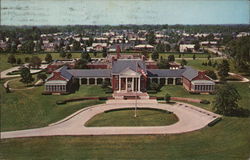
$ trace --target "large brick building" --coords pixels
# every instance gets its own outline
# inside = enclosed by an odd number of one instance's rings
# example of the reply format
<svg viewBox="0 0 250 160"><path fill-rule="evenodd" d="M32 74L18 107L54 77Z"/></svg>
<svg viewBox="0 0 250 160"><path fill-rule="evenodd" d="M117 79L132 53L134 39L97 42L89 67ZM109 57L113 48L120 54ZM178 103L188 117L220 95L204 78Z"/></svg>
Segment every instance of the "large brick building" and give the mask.
<svg viewBox="0 0 250 160"><path fill-rule="evenodd" d="M179 68L171 69L148 69L147 64L144 59L139 58L135 59L121 59L113 59L110 63L111 68L107 69L71 69L66 66L64 66L57 70L52 73L50 77L46 80L45 87L45 92L58 93L62 93L69 92L72 85L73 80L78 81L79 85L85 84L88 85L96 85L101 84L106 80L111 85L114 92L117 93L144 92L145 92L149 84L153 82L163 85L178 85L183 84L184 88L189 92L202 93L206 92L209 93L214 91L214 87L215 83L207 76L206 76L204 72L200 72L190 67Z"/></svg>

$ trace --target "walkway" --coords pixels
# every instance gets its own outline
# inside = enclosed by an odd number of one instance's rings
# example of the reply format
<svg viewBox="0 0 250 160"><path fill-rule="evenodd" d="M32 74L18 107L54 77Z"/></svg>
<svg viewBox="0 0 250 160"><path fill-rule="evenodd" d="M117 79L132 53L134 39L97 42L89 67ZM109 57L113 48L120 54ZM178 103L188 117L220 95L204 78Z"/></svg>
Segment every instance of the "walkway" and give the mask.
<svg viewBox="0 0 250 160"><path fill-rule="evenodd" d="M8 73L10 73L14 71L18 71L20 67L21 66L15 66L17 67L13 67L3 71L0 73L0 79L12 78L19 77L20 77L20 74L14 75L8 75ZM40 72L47 67L47 64L43 65L45 64L41 65L40 69L30 69L31 74L39 73ZM25 64L23 65L27 67L28 63Z"/></svg>
<svg viewBox="0 0 250 160"><path fill-rule="evenodd" d="M84 124L94 116L105 111L114 109L125 108L133 108L136 106L132 103L129 104L123 103L121 105L120 100L116 103L108 104L102 104L89 107L81 110L75 113L56 123L52 124L47 127L34 129L22 130L18 131L2 132L0 137L4 139L7 138L34 137L39 136L60 136L72 135L76 136L83 135L141 135L174 134L178 134L198 130L207 126L207 124L211 122L220 116L211 112L204 110L194 106L187 104L183 104L177 103L174 105L162 104L158 104L150 103L152 104L140 103L139 102L138 107L149 108L156 108L173 112L179 119L177 123L167 126L131 127L85 127ZM126 102L124 99L122 102Z"/></svg>

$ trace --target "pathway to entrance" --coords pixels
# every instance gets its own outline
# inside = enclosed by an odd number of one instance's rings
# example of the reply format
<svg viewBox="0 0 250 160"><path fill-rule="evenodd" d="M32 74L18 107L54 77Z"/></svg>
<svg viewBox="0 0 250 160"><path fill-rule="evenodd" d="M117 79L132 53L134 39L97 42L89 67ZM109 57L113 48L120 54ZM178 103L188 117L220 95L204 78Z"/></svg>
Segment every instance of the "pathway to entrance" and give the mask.
<svg viewBox="0 0 250 160"><path fill-rule="evenodd" d="M130 127L85 127L84 124L94 116L105 111L114 109L125 108L135 108L135 101L131 100L128 101L124 100L113 100L111 104L108 100L106 104L97 105L82 109L60 121L43 128L32 129L16 131L4 132L1 133L1 138L16 138L25 137L48 136L64 136L69 135L73 136L86 135L140 135L173 134L177 134L189 132L201 129L207 126L207 124L211 122L221 116L205 110L188 104L181 103L177 103L173 105L153 103L154 100L149 100L146 103L140 100L137 106L145 108L155 108L165 110L172 112L177 116L179 120L177 123L168 126L164 126Z"/></svg>

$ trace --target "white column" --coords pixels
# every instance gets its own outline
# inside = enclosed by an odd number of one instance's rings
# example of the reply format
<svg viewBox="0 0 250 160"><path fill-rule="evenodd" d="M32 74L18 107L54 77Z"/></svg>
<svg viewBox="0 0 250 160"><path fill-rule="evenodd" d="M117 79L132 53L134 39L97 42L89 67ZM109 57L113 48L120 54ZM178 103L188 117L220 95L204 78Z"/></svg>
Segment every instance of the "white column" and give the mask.
<svg viewBox="0 0 250 160"><path fill-rule="evenodd" d="M140 89L140 76L138 79L138 85L139 83L138 88L138 92L142 91Z"/></svg>
<svg viewBox="0 0 250 160"><path fill-rule="evenodd" d="M176 78L173 78L173 85L177 84L176 83Z"/></svg>
<svg viewBox="0 0 250 160"><path fill-rule="evenodd" d="M128 79L126 76L126 86L125 84L126 88L125 86L126 89L125 89L127 93L127 89Z"/></svg>
<svg viewBox="0 0 250 160"><path fill-rule="evenodd" d="M165 85L168 85L168 78L165 78Z"/></svg>
<svg viewBox="0 0 250 160"><path fill-rule="evenodd" d="M81 82L82 78L79 78L79 85L83 84Z"/></svg>
<svg viewBox="0 0 250 160"><path fill-rule="evenodd" d="M95 78L95 85L97 85L97 78Z"/></svg>
<svg viewBox="0 0 250 160"><path fill-rule="evenodd" d="M87 78L87 85L89 85L89 78Z"/></svg>
<svg viewBox="0 0 250 160"><path fill-rule="evenodd" d="M119 86L119 93L121 90L121 79L119 75L119 82L118 80Z"/></svg>
<svg viewBox="0 0 250 160"><path fill-rule="evenodd" d="M134 93L134 78L132 78L132 90Z"/></svg>

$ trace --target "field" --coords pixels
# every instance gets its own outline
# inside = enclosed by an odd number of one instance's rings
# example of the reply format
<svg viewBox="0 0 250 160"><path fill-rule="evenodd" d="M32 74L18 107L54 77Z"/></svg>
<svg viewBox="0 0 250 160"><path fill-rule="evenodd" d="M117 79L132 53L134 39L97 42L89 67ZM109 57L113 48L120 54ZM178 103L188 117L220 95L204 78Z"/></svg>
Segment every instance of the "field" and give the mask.
<svg viewBox="0 0 250 160"><path fill-rule="evenodd" d="M223 120L214 126L190 133L177 135L143 136L105 136L63 137L44 137L36 138L14 139L1 140L1 144L0 159L111 159L202 159L225 159L229 160L240 159L248 159L250 156L250 118L234 117L223 117ZM1 110L2 114L2 130L10 130L39 127L43 126L60 119L79 109L92 104L101 103L96 101L76 102L60 106L56 106L55 101L57 100L71 97L86 96L105 95L100 87L92 86L82 86L79 92L75 94L64 96L44 96L40 95L42 88L37 88L32 91L18 92L2 95L5 100ZM175 89L171 86L165 86L157 96L162 96L167 92L174 96L194 97L211 100L214 95L190 95L179 86ZM236 86L242 98L239 103L242 108L250 109L249 102L250 93L249 90L249 84L245 83L236 83L230 83ZM206 108L211 110L212 105L205 105ZM194 104L203 107L201 104Z"/></svg>
<svg viewBox="0 0 250 160"><path fill-rule="evenodd" d="M1 63L0 66L0 71L2 71L11 67L13 66L7 62L8 56L11 54L0 54ZM21 58L22 62L24 62L25 57L28 57L37 56L43 60L45 59L46 53L42 53L40 54L15 54L16 59L17 58ZM160 53L160 56L164 57L162 58L167 58L170 54L174 54L175 56L175 58L179 58L179 54L175 53ZM59 55L59 53L51 53L53 59L62 59ZM207 58L208 54L196 54L196 58ZM72 58L80 58L81 53L70 53L72 54ZM193 54L182 54L182 58L192 58ZM102 58L102 53L97 53L96 59L97 58ZM95 57L93 53L90 53L90 55L92 58L96 58ZM214 57L214 55L210 55L213 57ZM123 53L121 54L125 54L127 53ZM116 53L111 53L114 54Z"/></svg>
<svg viewBox="0 0 250 160"><path fill-rule="evenodd" d="M178 120L174 114L167 113L164 111L155 110L143 109L138 109L137 112L137 116L135 119L134 114L134 109L125 109L127 110L113 111L109 112L100 114L95 116L86 123L87 128L88 127L95 127L100 126L98 127L105 126L160 126L169 125L174 123L178 121Z"/></svg>
<svg viewBox="0 0 250 160"><path fill-rule="evenodd" d="M192 103L191 104L205 108L212 111L212 107L215 95L207 94L191 94L186 91L183 87L182 85L166 85L161 88L160 92L159 92L155 94L149 94L152 96L164 97L166 93L170 94L173 97L181 97L198 99L202 99L209 100L211 103L207 105L206 104ZM249 102L250 104L249 96L250 98L250 84L248 83L230 82L229 84L234 86L238 91L239 92L242 99L239 102L239 106L243 108L250 109Z"/></svg>
<svg viewBox="0 0 250 160"><path fill-rule="evenodd" d="M64 100L69 98L86 97L108 96L111 94L105 94L104 90L99 86L88 86L82 85L79 90L74 94L58 96L56 95L41 95L42 91L43 91L43 87L38 87L29 90L15 91L12 93L5 93L1 83L1 98L3 99L1 105L1 131L14 130L25 129L29 128L42 127L62 119L71 114L82 108L99 103L104 103L100 101L91 100L78 102L74 102L68 103L64 105L57 105L56 101L60 100Z"/></svg>

